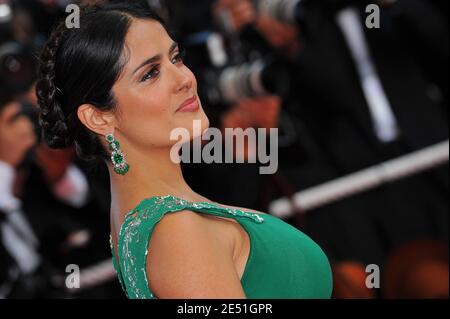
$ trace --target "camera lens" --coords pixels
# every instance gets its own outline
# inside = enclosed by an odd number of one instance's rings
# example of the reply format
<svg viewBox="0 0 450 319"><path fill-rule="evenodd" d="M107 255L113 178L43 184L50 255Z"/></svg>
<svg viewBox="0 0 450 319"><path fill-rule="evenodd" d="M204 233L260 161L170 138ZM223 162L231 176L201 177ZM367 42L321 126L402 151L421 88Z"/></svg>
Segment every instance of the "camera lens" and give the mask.
<svg viewBox="0 0 450 319"><path fill-rule="evenodd" d="M0 77L1 85L15 94L27 89L33 82L34 78L34 64L31 56L19 45L15 43L6 43L0 47Z"/></svg>

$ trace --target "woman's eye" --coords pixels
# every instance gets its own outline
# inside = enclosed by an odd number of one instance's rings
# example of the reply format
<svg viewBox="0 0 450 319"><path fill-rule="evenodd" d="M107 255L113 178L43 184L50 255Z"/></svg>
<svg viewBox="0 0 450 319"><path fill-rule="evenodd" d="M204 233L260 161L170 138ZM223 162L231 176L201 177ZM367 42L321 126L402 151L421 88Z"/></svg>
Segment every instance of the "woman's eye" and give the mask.
<svg viewBox="0 0 450 319"><path fill-rule="evenodd" d="M153 68L145 74L141 80L141 82L144 82L153 78L159 74L159 71L157 67Z"/></svg>
<svg viewBox="0 0 450 319"><path fill-rule="evenodd" d="M159 71L158 67L155 67L153 68L145 74L141 80L141 82L144 82L149 80L159 75ZM186 53L185 49L184 49L177 54L176 54L172 61L175 64L179 62L183 62L186 55Z"/></svg>
<svg viewBox="0 0 450 319"><path fill-rule="evenodd" d="M174 58L175 63L180 61L183 62L185 58L186 54L186 50L184 49L182 49Z"/></svg>

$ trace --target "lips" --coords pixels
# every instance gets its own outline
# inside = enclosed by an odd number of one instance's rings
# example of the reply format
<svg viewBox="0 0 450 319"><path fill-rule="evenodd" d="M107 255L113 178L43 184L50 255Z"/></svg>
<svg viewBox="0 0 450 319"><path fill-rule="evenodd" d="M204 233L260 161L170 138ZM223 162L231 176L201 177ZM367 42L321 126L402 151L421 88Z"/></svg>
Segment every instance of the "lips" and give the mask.
<svg viewBox="0 0 450 319"><path fill-rule="evenodd" d="M188 99L180 105L176 112L183 111L196 111L194 110L198 109L198 105L197 96L194 95L194 96Z"/></svg>

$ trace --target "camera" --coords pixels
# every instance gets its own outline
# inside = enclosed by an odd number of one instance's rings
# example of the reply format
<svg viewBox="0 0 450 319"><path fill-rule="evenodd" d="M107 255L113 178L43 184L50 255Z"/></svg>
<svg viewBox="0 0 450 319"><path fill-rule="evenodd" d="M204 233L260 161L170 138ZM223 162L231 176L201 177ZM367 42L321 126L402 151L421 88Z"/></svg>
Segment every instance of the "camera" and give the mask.
<svg viewBox="0 0 450 319"><path fill-rule="evenodd" d="M32 55L27 47L17 42L10 41L0 44L0 94L13 96L24 92L30 88L35 79L35 62Z"/></svg>
<svg viewBox="0 0 450 319"><path fill-rule="evenodd" d="M40 136L37 110L33 105L20 99L20 95L26 92L31 87L35 80L35 62L30 50L26 46L19 43L11 41L0 44L0 109L8 103L12 101L17 101L21 107L21 111L13 118L15 119L21 116L25 116L29 118L34 125L37 135Z"/></svg>
<svg viewBox="0 0 450 319"><path fill-rule="evenodd" d="M211 65L202 68L200 79L205 85L201 86L201 95L214 107L228 108L242 99L253 98L269 95L285 96L289 92L291 76L285 60L274 50L254 27L250 24L243 27L238 34L227 33L227 37L214 33L205 37L200 46L207 58L202 60L203 65L208 58ZM222 28L227 22L221 19L218 26Z"/></svg>
<svg viewBox="0 0 450 319"><path fill-rule="evenodd" d="M206 95L208 100L215 105L221 104L229 105L237 102L243 99L257 97L274 94L281 96L285 96L289 91L290 77L283 64L283 63L272 58L266 58L235 65L228 65L218 70L212 69L206 71L204 80L208 83Z"/></svg>

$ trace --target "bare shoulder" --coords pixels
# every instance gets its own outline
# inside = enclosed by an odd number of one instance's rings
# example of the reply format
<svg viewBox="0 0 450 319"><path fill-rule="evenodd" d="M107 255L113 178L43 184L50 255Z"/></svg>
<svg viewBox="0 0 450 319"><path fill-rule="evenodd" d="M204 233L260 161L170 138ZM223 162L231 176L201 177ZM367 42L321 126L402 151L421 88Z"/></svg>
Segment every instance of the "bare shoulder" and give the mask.
<svg viewBox="0 0 450 319"><path fill-rule="evenodd" d="M159 298L225 298L246 298L243 290L233 260L233 249L227 242L220 238L214 228L200 214L187 210L166 214L163 219L155 225L149 244L147 259L147 275L151 291Z"/></svg>

